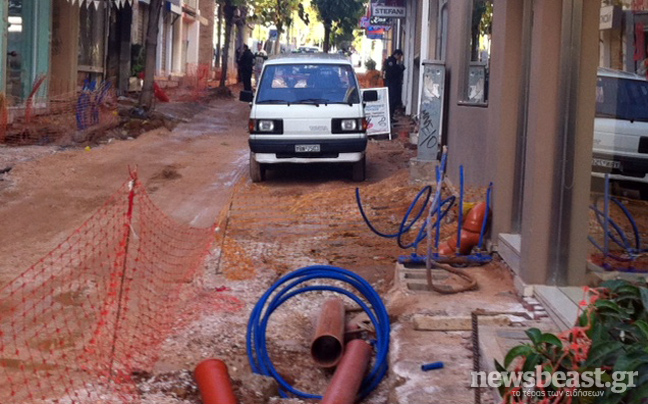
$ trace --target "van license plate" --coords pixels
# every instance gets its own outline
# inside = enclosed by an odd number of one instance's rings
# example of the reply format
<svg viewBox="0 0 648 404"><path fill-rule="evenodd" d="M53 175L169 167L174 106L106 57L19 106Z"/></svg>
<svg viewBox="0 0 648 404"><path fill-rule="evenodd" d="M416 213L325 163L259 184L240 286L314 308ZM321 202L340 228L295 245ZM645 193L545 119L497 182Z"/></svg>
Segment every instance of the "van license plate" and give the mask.
<svg viewBox="0 0 648 404"><path fill-rule="evenodd" d="M620 169L621 165L619 161L610 160L597 158L593 158L592 164L593 166L609 168L616 169Z"/></svg>
<svg viewBox="0 0 648 404"><path fill-rule="evenodd" d="M305 152L303 153L310 152L320 152L320 145L318 144L312 144L310 145L295 145L295 152Z"/></svg>

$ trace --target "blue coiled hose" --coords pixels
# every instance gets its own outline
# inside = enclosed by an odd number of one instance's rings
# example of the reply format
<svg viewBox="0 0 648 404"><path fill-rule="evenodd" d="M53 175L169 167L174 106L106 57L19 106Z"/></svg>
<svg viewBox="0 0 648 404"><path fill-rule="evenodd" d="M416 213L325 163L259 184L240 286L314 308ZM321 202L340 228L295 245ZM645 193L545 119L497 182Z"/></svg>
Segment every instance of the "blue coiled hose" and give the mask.
<svg viewBox="0 0 648 404"><path fill-rule="evenodd" d="M304 399L323 399L319 395L303 392L294 388L280 376L273 364L267 351L266 336L266 329L271 315L279 306L291 298L299 294L312 291L332 291L347 296L359 305L367 314L376 330L377 338L373 344L376 350L376 359L374 365L369 374L362 382L359 395L360 399L366 397L372 390L376 388L386 374L388 367L388 361L390 326L388 313L379 295L366 280L351 271L333 266L317 265L299 269L284 276L271 286L259 300L252 311L248 324L246 344L247 352L251 367L254 373L272 377L280 384L280 394L284 397L288 397L288 393ZM342 288L331 286L304 286L303 283L319 279L326 279L345 282L357 290L368 303L368 305L356 295Z"/></svg>
<svg viewBox="0 0 648 404"><path fill-rule="evenodd" d="M421 227L416 237L413 242L406 244L402 241L402 236L407 233L422 216L430 200L432 192L432 187L428 185L421 189L414 199L403 218L399 227L398 232L391 234L383 233L376 229L367 217L362 204L359 188L356 188L356 201L360 212L365 222L372 232L384 238L397 238L399 247L406 249L412 247L417 248L418 244L424 240L427 236L427 218ZM439 209L434 211L433 216L438 216L431 229L436 228L452 207L456 200L455 196L451 196L441 201ZM423 195L425 195L424 203L411 221L409 219L415 207Z"/></svg>
<svg viewBox="0 0 648 404"><path fill-rule="evenodd" d="M593 211L599 224L604 230L604 246L599 245L592 236L588 236L589 241L606 256L621 262L633 262L637 255L648 252L648 249L642 248L641 234L634 218L628 209L620 200L610 195L609 175L606 174L605 180L604 207L602 212L598 207L598 199L590 207ZM632 228L634 239L634 244L622 229L610 216L610 202L614 203L621 209ZM610 252L609 242L611 241L620 246L629 257L619 256Z"/></svg>

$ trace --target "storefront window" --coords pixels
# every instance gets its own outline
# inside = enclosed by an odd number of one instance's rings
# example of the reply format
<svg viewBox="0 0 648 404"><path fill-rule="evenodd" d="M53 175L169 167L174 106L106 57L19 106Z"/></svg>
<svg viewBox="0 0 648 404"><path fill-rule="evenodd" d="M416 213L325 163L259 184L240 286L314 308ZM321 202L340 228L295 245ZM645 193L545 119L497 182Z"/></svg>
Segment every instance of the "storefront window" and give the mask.
<svg viewBox="0 0 648 404"><path fill-rule="evenodd" d="M25 45L24 40L25 31L23 13L22 0L9 0L8 24L7 29L7 75L6 82L7 94L9 95L10 103L17 103L22 99L24 91L23 84L25 77L23 58Z"/></svg>
<svg viewBox="0 0 648 404"><path fill-rule="evenodd" d="M492 24L493 16L493 0L473 0L470 15L469 55L467 59L466 78L463 97L464 102L478 104L486 104L488 100L489 69L490 65Z"/></svg>

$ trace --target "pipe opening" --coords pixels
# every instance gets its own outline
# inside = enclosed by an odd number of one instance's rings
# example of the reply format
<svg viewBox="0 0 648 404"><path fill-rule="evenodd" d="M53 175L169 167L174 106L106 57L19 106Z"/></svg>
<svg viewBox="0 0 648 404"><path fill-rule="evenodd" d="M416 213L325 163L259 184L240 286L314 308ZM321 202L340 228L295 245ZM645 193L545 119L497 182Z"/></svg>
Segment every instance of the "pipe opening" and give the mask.
<svg viewBox="0 0 648 404"><path fill-rule="evenodd" d="M311 354L316 363L320 366L325 367L331 367L336 365L339 361L342 355L343 347L341 341L334 337L329 335L323 335L313 341L311 349Z"/></svg>

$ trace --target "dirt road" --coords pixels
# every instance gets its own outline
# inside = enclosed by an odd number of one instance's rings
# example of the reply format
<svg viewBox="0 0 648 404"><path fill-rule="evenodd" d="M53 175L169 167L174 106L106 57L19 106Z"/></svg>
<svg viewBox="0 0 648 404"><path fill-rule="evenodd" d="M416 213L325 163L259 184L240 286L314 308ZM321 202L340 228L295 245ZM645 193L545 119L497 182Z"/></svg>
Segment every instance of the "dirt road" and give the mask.
<svg viewBox="0 0 648 404"><path fill-rule="evenodd" d="M129 177L129 167L136 168L139 177L157 205L171 216L183 222L202 227L210 226L228 198L232 187L247 167L246 136L247 107L232 100L214 100L209 105L175 104L163 107L167 112L182 117L190 117L198 110L198 114L182 123L172 133L164 128L149 132L131 141L117 141L87 149L62 150L50 147L0 148L0 166L13 168L0 181L0 279L0 287L55 247L99 208Z"/></svg>
<svg viewBox="0 0 648 404"><path fill-rule="evenodd" d="M130 141L116 141L88 149L63 150L45 147L0 149L0 168L11 166L12 170L0 177L0 288L59 244L97 210L129 178L128 167L137 167L138 175L156 205L173 218L194 226L209 227L218 218L226 217L217 230L219 236L199 282L203 294L190 297L186 308L177 316L182 324L160 349L160 359L152 374L143 374L138 387L146 403L199 403L191 372L197 363L209 357L220 357L228 362L238 392L245 404L275 402L252 379L244 348L246 323L254 303L281 274L310 264L328 264L353 269L382 293L390 287L396 256L409 253L398 248L394 239L382 239L371 233L359 214L355 199L355 187L359 186L367 212L377 228L388 233L395 231L420 187L410 182L407 166L414 153L401 141L370 141L368 149L367 181L360 184L352 182L347 168L325 166L289 167L270 171L265 183L251 183L247 171L248 156L246 127L248 106L235 100L214 100L208 105L168 105L167 112L187 117L200 112L170 132L162 128ZM270 334L270 349L277 358L280 372L302 389L323 392L329 375L311 367L305 342L310 338L310 325L323 294L295 299L290 306L277 312ZM464 309L483 306L486 301L496 302L512 287L504 269L490 266L479 270L484 289ZM377 404L401 402L391 398L401 381L393 376L366 403ZM456 223L447 222L442 229L443 238L456 230ZM453 352L463 342L450 338L447 352ZM450 387L462 382L463 372L446 381ZM468 388L462 388L461 396L472 397ZM462 366L470 366L470 359L462 358ZM405 312L394 308L394 317ZM508 296L507 305L516 301Z"/></svg>

